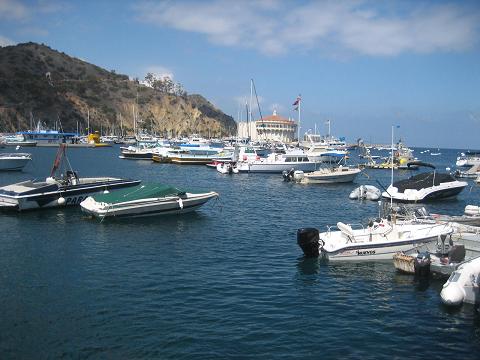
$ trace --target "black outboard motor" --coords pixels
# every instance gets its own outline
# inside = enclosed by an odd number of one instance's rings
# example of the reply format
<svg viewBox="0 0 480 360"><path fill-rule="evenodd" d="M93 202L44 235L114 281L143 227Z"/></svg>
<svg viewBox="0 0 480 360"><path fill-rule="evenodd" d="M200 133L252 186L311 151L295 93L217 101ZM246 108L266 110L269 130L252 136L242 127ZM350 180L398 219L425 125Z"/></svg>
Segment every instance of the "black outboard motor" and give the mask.
<svg viewBox="0 0 480 360"><path fill-rule="evenodd" d="M427 252L419 252L414 262L415 276L425 278L423 277L428 277L430 273L430 269L431 261L430 254Z"/></svg>
<svg viewBox="0 0 480 360"><path fill-rule="evenodd" d="M318 229L314 228L302 228L297 230L297 242L300 247L304 253L305 257L310 258L319 256L319 233Z"/></svg>
<svg viewBox="0 0 480 360"><path fill-rule="evenodd" d="M289 171L285 170L282 173L282 174L284 181L292 181L294 177L295 168L291 168Z"/></svg>

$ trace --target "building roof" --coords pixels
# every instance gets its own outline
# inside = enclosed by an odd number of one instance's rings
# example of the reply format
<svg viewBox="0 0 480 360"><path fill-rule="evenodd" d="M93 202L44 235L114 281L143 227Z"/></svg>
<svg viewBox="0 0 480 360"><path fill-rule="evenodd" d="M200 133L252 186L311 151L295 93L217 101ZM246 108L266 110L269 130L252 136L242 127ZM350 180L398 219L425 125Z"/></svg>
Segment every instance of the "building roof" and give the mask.
<svg viewBox="0 0 480 360"><path fill-rule="evenodd" d="M290 120L278 115L277 114L275 110L272 115L267 116L263 117L263 122L272 122L288 124L295 124L295 121ZM257 119L256 121L257 123L262 122L262 119Z"/></svg>

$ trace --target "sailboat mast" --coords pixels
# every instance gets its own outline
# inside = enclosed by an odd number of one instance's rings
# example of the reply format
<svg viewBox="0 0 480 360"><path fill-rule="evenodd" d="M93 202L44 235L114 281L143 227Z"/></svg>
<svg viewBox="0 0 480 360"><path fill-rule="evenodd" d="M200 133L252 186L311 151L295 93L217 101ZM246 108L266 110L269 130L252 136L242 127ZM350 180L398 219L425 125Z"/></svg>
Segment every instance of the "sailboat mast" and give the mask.
<svg viewBox="0 0 480 360"><path fill-rule="evenodd" d="M251 79L250 94L250 95L249 114L249 122L252 123L252 111L253 93L253 79ZM248 125L248 136L250 139L250 125Z"/></svg>
<svg viewBox="0 0 480 360"><path fill-rule="evenodd" d="M87 135L91 134L90 133L89 122L89 109L87 109Z"/></svg>
<svg viewBox="0 0 480 360"><path fill-rule="evenodd" d="M300 98L298 105L298 142L300 145L300 137L301 121L301 104L302 102Z"/></svg>
<svg viewBox="0 0 480 360"><path fill-rule="evenodd" d="M394 131L394 127L392 124L391 135L391 185L393 188L393 170L394 166L393 155L393 149ZM391 202L391 209L393 206L393 198L390 194Z"/></svg>

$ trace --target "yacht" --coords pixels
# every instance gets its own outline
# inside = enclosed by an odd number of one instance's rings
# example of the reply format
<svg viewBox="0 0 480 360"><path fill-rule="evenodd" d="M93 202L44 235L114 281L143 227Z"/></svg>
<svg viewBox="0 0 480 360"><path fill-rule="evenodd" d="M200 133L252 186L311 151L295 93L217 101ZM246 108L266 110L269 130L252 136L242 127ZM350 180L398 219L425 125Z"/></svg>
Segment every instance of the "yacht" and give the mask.
<svg viewBox="0 0 480 360"><path fill-rule="evenodd" d="M316 166L316 162L309 160L306 154L301 150L293 150L283 154L271 153L265 158L258 157L253 160L241 160L237 162L237 167L240 172L263 173L281 173L284 171L288 171L292 169L299 170L306 172L311 172L315 170Z"/></svg>

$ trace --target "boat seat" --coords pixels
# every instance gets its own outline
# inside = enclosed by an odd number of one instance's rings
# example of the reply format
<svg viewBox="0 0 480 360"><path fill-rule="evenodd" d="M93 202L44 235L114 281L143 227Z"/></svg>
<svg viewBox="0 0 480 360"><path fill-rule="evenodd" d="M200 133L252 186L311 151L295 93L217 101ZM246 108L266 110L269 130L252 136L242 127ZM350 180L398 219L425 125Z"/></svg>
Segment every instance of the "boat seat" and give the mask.
<svg viewBox="0 0 480 360"><path fill-rule="evenodd" d="M351 226L342 222L338 222L337 225L338 229L345 235L346 235L349 241L354 242L354 239L355 237L352 229Z"/></svg>

